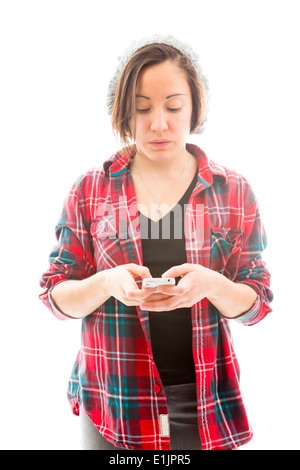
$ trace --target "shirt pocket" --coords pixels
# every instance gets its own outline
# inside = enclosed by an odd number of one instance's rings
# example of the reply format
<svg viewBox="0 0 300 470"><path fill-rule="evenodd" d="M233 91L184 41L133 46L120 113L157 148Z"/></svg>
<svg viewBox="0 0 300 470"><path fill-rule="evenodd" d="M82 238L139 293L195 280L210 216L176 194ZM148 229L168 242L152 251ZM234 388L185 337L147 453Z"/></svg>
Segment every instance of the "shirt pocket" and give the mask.
<svg viewBox="0 0 300 470"><path fill-rule="evenodd" d="M114 238L117 236L116 225L114 217L111 215L108 216L99 218L100 219L93 219L90 226L90 231L92 236L97 239L108 238Z"/></svg>
<svg viewBox="0 0 300 470"><path fill-rule="evenodd" d="M232 280L234 279L238 270L238 265L243 243L244 233L242 229L223 227L211 227L210 232L210 268L224 275Z"/></svg>
<svg viewBox="0 0 300 470"><path fill-rule="evenodd" d="M97 270L99 271L112 268L124 263L124 259L116 228L115 218L111 215L106 217L101 217L101 219L93 219L90 226L90 232L92 239L94 250L94 258L97 266Z"/></svg>

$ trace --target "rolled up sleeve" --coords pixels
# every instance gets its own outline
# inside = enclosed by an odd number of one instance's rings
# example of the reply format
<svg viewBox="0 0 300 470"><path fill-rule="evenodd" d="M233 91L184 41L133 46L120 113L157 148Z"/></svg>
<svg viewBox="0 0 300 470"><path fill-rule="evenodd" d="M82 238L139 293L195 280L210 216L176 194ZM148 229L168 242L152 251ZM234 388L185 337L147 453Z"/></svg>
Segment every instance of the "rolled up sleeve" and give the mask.
<svg viewBox="0 0 300 470"><path fill-rule="evenodd" d="M245 207L244 230L245 235L239 261L235 282L237 282L249 285L257 294L257 299L253 306L246 312L234 319L245 325L254 325L263 319L266 315L272 311L270 304L273 299L273 294L270 287L271 276L265 263L262 258L262 252L267 246L267 239L265 230L261 218L256 197L250 188Z"/></svg>
<svg viewBox="0 0 300 470"><path fill-rule="evenodd" d="M59 283L68 280L81 280L89 277L96 272L93 254L93 248L91 244L89 232L84 211L80 205L78 200L84 200L79 196L80 190L80 179L78 179L65 199L60 217L55 229L57 243L51 251L49 257L49 266L40 279L40 287L45 290L38 296L54 316L60 320L65 320L71 318L61 312L55 304L51 296L51 290Z"/></svg>

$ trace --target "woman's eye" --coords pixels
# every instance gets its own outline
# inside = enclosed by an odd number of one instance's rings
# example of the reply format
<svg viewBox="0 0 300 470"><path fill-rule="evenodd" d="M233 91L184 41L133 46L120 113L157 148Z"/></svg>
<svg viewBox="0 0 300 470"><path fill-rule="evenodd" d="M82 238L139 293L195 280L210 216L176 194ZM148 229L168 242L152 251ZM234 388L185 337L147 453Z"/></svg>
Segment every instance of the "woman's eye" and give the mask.
<svg viewBox="0 0 300 470"><path fill-rule="evenodd" d="M150 110L150 108L137 108L137 113L144 114L148 113ZM181 111L181 108L167 108L167 112L168 111L172 113L176 113Z"/></svg>

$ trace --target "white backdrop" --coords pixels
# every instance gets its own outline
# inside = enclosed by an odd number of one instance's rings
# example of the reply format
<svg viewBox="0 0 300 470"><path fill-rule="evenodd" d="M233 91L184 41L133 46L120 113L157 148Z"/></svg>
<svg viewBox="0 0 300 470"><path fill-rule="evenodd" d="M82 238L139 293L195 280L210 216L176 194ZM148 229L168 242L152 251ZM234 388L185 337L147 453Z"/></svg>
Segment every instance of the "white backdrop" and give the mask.
<svg viewBox="0 0 300 470"><path fill-rule="evenodd" d="M119 56L133 39L146 35L170 33L191 44L198 52L211 89L211 106L206 132L201 136L193 136L190 140L203 148L212 160L240 171L248 179L258 198L269 241L265 256L273 276L272 284L275 296L272 313L261 323L252 328L232 324L236 350L242 370L241 384L249 418L254 430L254 438L243 450L300 449L299 422L299 304L298 300L299 262L299 218L295 201L299 201L298 182L300 92L298 0L201 0L178 2L173 0L131 1L26 0L3 0L0 4L0 118L1 186L1 322L0 337L1 359L0 378L1 428L0 448L5 449L79 449L77 420L71 413L66 397L66 386L80 342L80 321L58 322L37 298L40 292L39 278L48 265L48 255L55 242L54 228L65 195L79 174L102 163L120 147L112 135L106 108L106 90Z"/></svg>

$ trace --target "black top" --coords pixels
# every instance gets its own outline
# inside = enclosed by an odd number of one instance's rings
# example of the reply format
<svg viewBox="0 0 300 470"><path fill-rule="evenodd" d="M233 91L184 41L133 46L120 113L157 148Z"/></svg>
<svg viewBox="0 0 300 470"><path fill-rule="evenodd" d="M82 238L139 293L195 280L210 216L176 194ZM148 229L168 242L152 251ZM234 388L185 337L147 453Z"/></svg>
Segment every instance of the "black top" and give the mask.
<svg viewBox="0 0 300 470"><path fill-rule="evenodd" d="M149 312L152 352L161 378L164 385L182 384L195 382L195 368L192 351L192 325L190 308L180 308L172 311L162 312ZM197 180L197 171L189 187L181 199L173 209L161 219L156 222L139 213L144 267L148 267L153 277L161 277L162 273L170 268L187 262L185 246L184 226L185 210Z"/></svg>

